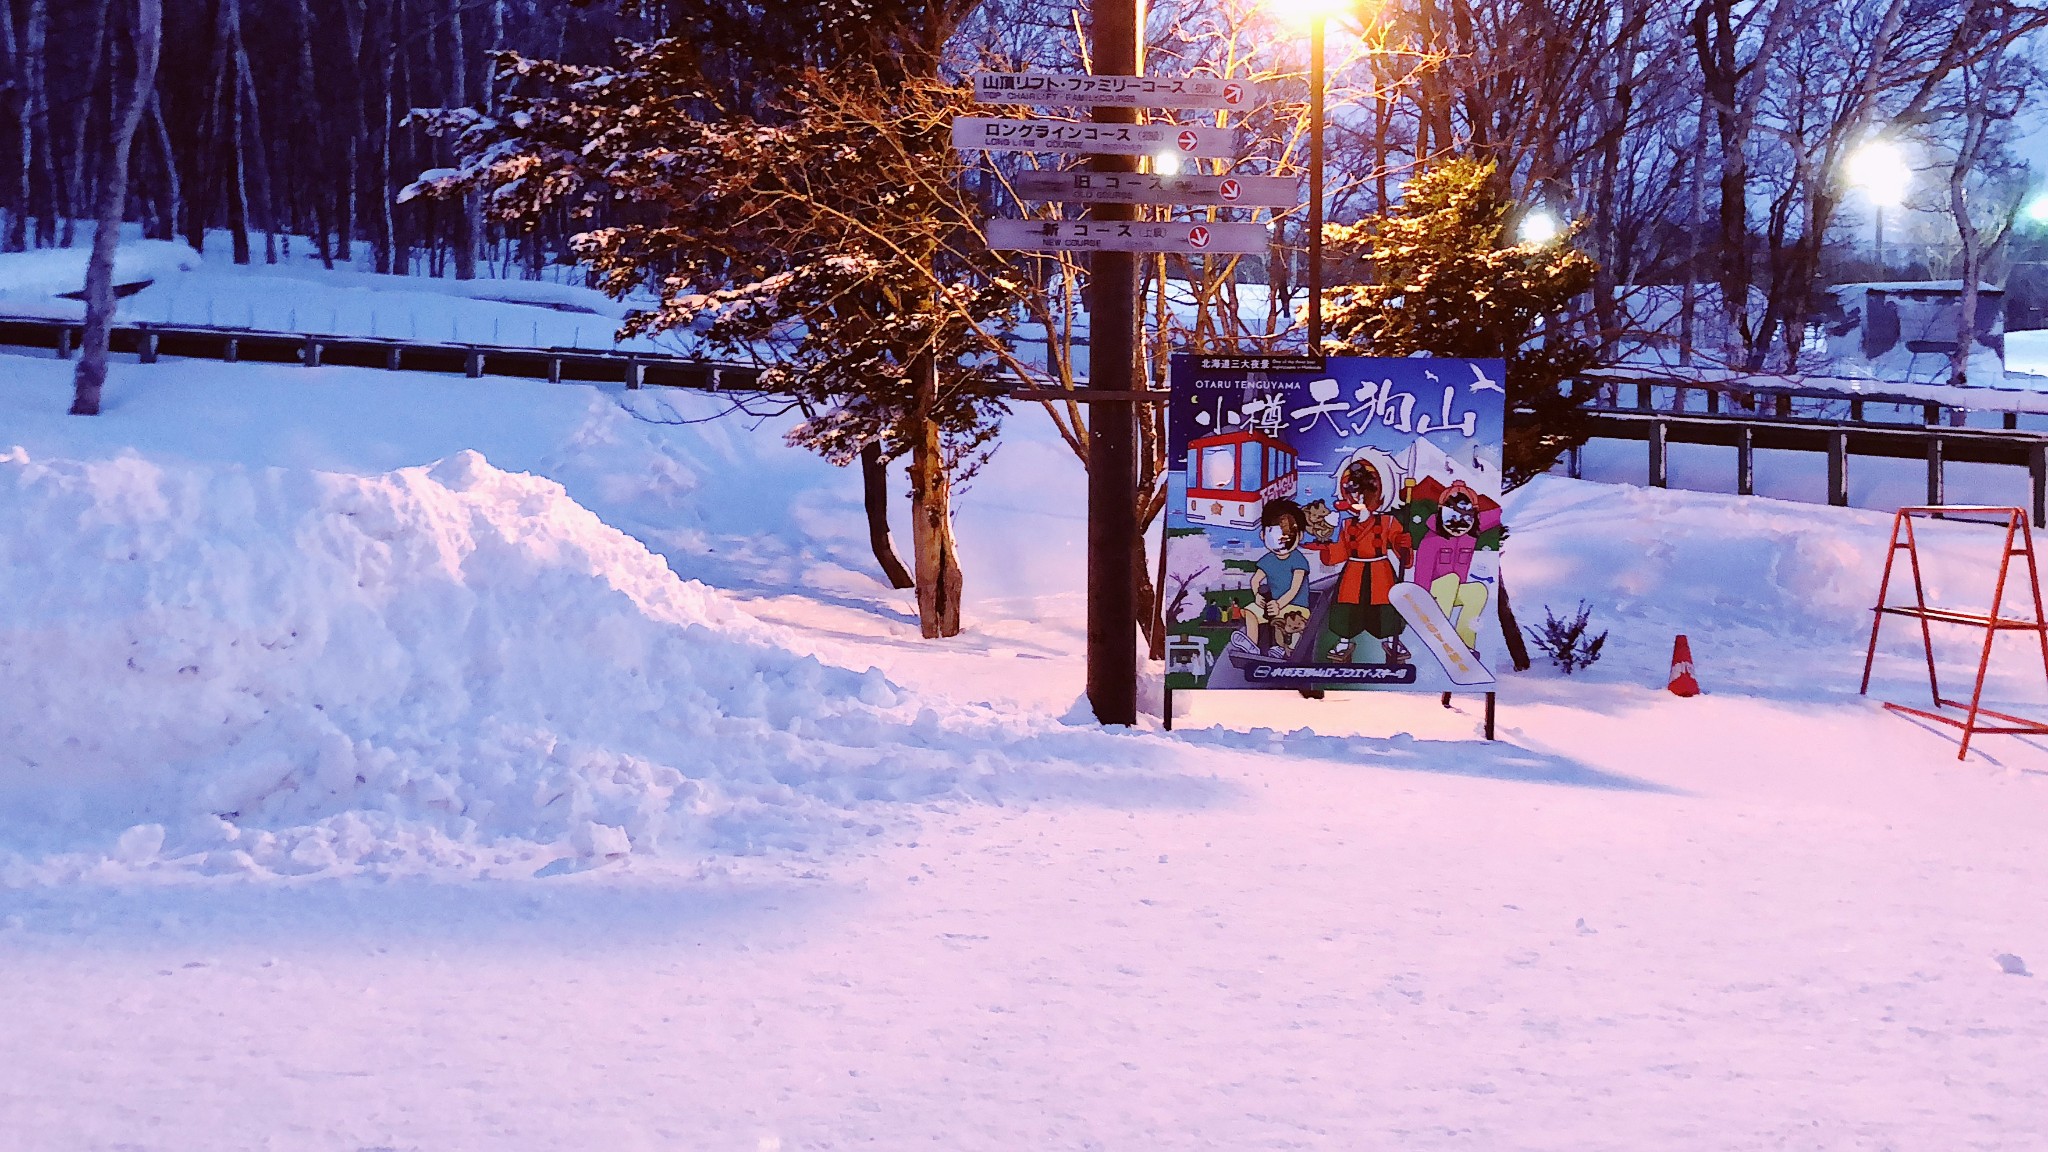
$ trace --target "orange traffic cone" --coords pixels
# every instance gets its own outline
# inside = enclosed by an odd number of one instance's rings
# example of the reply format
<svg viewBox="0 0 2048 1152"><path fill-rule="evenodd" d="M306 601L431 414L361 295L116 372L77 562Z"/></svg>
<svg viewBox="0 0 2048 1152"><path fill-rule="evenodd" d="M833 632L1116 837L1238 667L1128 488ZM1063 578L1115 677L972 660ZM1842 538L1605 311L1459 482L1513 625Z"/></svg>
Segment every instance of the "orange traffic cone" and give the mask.
<svg viewBox="0 0 2048 1152"><path fill-rule="evenodd" d="M1692 697L1700 694L1701 689L1694 675L1693 660L1687 637L1679 633L1675 638L1670 680L1668 686L1669 691L1680 697Z"/></svg>

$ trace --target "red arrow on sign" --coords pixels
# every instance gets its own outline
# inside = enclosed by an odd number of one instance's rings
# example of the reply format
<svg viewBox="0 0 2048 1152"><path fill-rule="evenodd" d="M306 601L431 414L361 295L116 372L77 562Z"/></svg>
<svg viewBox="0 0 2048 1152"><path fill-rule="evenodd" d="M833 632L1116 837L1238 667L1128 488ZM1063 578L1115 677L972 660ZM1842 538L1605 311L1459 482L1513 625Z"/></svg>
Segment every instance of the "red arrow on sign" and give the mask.
<svg viewBox="0 0 2048 1152"><path fill-rule="evenodd" d="M1223 97L1225 104L1233 108L1241 104L1244 98L1244 87L1241 83L1231 82L1225 84L1223 88Z"/></svg>
<svg viewBox="0 0 2048 1152"><path fill-rule="evenodd" d="M1204 226L1197 225L1191 228L1188 234L1188 241L1191 247L1197 249L1205 248L1210 240L1209 230Z"/></svg>
<svg viewBox="0 0 2048 1152"><path fill-rule="evenodd" d="M1219 194L1222 199L1229 202L1235 202L1241 196L1241 188L1237 180L1233 178L1225 178L1219 186Z"/></svg>
<svg viewBox="0 0 2048 1152"><path fill-rule="evenodd" d="M1199 141L1197 133L1190 129L1180 132L1177 139L1178 147L1183 151L1192 151L1197 148Z"/></svg>

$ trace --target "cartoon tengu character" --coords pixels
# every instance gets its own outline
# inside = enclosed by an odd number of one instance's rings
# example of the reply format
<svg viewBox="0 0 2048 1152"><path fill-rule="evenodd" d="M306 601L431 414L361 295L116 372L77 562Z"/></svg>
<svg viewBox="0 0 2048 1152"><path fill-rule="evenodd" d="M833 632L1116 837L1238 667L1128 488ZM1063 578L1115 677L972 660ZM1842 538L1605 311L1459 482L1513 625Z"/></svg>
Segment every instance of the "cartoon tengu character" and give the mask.
<svg viewBox="0 0 2048 1152"><path fill-rule="evenodd" d="M1428 590L1449 618L1455 618L1455 629L1468 648L1476 649L1478 623L1489 598L1489 585L1470 579L1477 534L1501 526L1500 505L1474 492L1464 481L1456 481L1434 494L1438 509L1429 520L1416 552L1413 581ZM1430 482L1418 486L1416 496L1423 497Z"/></svg>
<svg viewBox="0 0 2048 1152"><path fill-rule="evenodd" d="M1370 447L1356 450L1336 469L1336 511L1349 514L1330 541L1312 545L1326 565L1341 566L1337 587L1327 610L1326 625L1337 640L1329 655L1334 663L1352 663L1361 632L1377 640L1384 664L1406 664L1409 652L1399 639L1406 625L1390 601L1390 593L1413 556L1413 539L1392 511L1402 500L1402 477L1396 463L1387 453Z"/></svg>
<svg viewBox="0 0 2048 1152"><path fill-rule="evenodd" d="M1300 550L1305 524L1302 508L1292 500L1279 498L1267 501L1261 514L1262 538L1268 550L1258 561L1251 579L1252 601L1244 606L1245 635L1255 649L1277 659L1289 655L1292 643L1282 643L1277 634L1282 632L1281 617L1298 611L1305 620L1307 613L1310 571L1308 560Z"/></svg>

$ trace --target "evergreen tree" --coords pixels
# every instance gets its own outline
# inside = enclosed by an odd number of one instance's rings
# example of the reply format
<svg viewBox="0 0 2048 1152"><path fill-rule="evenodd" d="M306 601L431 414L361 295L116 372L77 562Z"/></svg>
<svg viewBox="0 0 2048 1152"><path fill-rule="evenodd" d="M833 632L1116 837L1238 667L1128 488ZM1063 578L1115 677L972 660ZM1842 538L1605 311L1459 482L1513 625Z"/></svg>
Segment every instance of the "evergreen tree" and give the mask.
<svg viewBox="0 0 2048 1152"><path fill-rule="evenodd" d="M1564 330L1559 319L1573 300L1592 288L1594 261L1564 240L1546 244L1512 244L1508 234L1520 210L1503 192L1493 164L1461 158L1438 164L1413 178L1388 213L1350 226L1332 226L1326 234L1334 251L1363 261L1375 280L1331 289L1328 313L1332 347L1346 353L1396 357L1418 353L1470 358L1505 357L1509 421L1504 444L1503 475L1510 489L1549 469L1564 451L1585 441L1588 429L1581 405L1592 396L1592 385L1569 382L1593 362L1595 348Z"/></svg>
<svg viewBox="0 0 2048 1152"><path fill-rule="evenodd" d="M693 328L727 351L765 360L762 386L799 398L812 415L791 438L843 464L867 452L910 459L915 581L926 636L958 633L961 580L948 511L952 484L970 475L991 444L1003 406L1003 326L1018 287L986 245L948 133L968 94L933 77L905 74L900 57L885 71L856 60L800 74L770 97L751 90L745 107L727 106L704 81L698 48L673 39L622 47L617 66L591 67L505 56L498 69L505 93L494 116L457 109L421 114L430 130L453 138L463 166L428 176L408 191L444 197L482 191L487 213L522 224L560 207L621 221L580 233L572 243L615 296L653 287L659 304L629 316L624 335Z"/></svg>

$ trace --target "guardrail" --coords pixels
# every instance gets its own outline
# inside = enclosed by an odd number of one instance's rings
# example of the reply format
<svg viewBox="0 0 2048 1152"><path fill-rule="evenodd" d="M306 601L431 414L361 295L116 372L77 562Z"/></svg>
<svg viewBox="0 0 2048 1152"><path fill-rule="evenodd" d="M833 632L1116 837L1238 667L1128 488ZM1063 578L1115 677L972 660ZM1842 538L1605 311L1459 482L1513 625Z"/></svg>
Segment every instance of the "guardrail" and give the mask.
<svg viewBox="0 0 2048 1152"><path fill-rule="evenodd" d="M1999 464L2026 468L2029 472L2032 515L2036 526L2048 527L2048 432L1794 418L1594 410L1588 413L1595 439L1638 440L1645 442L1648 486L1669 487L1669 446L1674 443L1732 447L1736 450L1736 484L1739 495L1755 494L1755 452L1761 448L1825 453L1828 461L1827 502L1846 507L1851 456L1926 460L1928 506L1945 504L1945 467L1950 462ZM1581 452L1576 448L1567 455L1567 473L1576 479L1581 475Z"/></svg>
<svg viewBox="0 0 2048 1152"><path fill-rule="evenodd" d="M474 378L484 375L581 382L618 382L633 390L647 385L747 392L758 388L759 368L657 353L491 346L459 343L430 343L393 338L283 333L223 327L139 323L116 325L110 335L110 348L149 364L166 355L231 362L295 363L315 367L326 364L459 374ZM69 358L79 342L82 325L74 321L0 316L0 345L51 349L60 358Z"/></svg>

